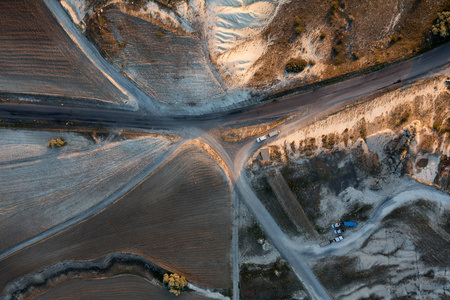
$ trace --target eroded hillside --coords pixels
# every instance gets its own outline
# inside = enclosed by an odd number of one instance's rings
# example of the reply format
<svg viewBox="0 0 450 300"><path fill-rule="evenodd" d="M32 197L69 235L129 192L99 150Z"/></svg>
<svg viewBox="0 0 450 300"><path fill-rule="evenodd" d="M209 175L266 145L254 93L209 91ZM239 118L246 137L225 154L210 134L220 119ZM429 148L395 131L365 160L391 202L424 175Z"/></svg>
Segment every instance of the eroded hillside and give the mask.
<svg viewBox="0 0 450 300"><path fill-rule="evenodd" d="M448 0L427 1L405 0L371 1L367 0L351 1L342 0L328 1L309 0L305 1L238 1L226 0L207 1L200 0L186 1L108 1L68 0L61 3L69 10L75 22L79 22L106 57L113 61L148 94L156 98L159 102L183 110L179 105L193 107L199 111L229 107L249 97L252 92L261 93L313 82L385 62L391 62L415 53L439 39L429 32L439 12L443 10ZM293 72L286 72L286 66L291 59L304 60L303 64Z"/></svg>

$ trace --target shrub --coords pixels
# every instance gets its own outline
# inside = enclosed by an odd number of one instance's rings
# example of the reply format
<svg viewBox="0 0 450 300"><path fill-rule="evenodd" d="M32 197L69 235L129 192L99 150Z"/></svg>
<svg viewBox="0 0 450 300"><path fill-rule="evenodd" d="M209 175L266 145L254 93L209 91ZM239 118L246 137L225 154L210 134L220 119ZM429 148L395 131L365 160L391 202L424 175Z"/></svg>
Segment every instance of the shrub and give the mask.
<svg viewBox="0 0 450 300"><path fill-rule="evenodd" d="M326 38L326 34L325 33L321 33L320 35L320 39L323 40Z"/></svg>
<svg viewBox="0 0 450 300"><path fill-rule="evenodd" d="M67 144L66 143L62 138L56 138L58 139L53 139L47 143L47 147L52 148L60 148Z"/></svg>
<svg viewBox="0 0 450 300"><path fill-rule="evenodd" d="M378 64L381 63L381 57L378 56L375 62Z"/></svg>
<svg viewBox="0 0 450 300"><path fill-rule="evenodd" d="M438 14L438 17L435 25L432 26L432 32L434 35L438 35L444 38L449 36L450 34L450 11L445 11L443 12Z"/></svg>
<svg viewBox="0 0 450 300"><path fill-rule="evenodd" d="M128 44L124 41L121 42L117 45L121 48L123 48Z"/></svg>
<svg viewBox="0 0 450 300"><path fill-rule="evenodd" d="M334 63L335 65L339 65L343 63L344 62L343 59L339 58L335 58Z"/></svg>
<svg viewBox="0 0 450 300"><path fill-rule="evenodd" d="M404 37L400 34L395 34L397 35L393 35L391 38L391 43L393 44L402 39Z"/></svg>
<svg viewBox="0 0 450 300"><path fill-rule="evenodd" d="M337 55L338 54L343 50L343 46L339 44L340 45L335 45L332 47L332 51L335 52L333 53Z"/></svg>
<svg viewBox="0 0 450 300"><path fill-rule="evenodd" d="M352 55L355 60L358 60L360 57L361 56L359 52L353 52Z"/></svg>
<svg viewBox="0 0 450 300"><path fill-rule="evenodd" d="M315 61L313 60L309 60L308 63L309 65L314 66L315 65Z"/></svg>
<svg viewBox="0 0 450 300"><path fill-rule="evenodd" d="M300 25L295 28L295 32L299 35L302 33L303 29L301 25Z"/></svg>
<svg viewBox="0 0 450 300"><path fill-rule="evenodd" d="M440 125L438 122L434 122L436 123L433 123L433 130L437 131L439 129Z"/></svg>
<svg viewBox="0 0 450 300"><path fill-rule="evenodd" d="M286 69L287 72L296 73L302 72L305 68L307 66L307 62L305 60L301 59L290 59L286 65L285 69Z"/></svg>
<svg viewBox="0 0 450 300"><path fill-rule="evenodd" d="M164 34L162 31L158 31L157 34L158 37L162 37Z"/></svg>
<svg viewBox="0 0 450 300"><path fill-rule="evenodd" d="M302 20L298 17L295 18L295 22L298 26L299 25L302 23Z"/></svg>
<svg viewBox="0 0 450 300"><path fill-rule="evenodd" d="M332 1L331 5L331 9L333 14L336 12L339 7L339 2L335 0L336 1Z"/></svg>

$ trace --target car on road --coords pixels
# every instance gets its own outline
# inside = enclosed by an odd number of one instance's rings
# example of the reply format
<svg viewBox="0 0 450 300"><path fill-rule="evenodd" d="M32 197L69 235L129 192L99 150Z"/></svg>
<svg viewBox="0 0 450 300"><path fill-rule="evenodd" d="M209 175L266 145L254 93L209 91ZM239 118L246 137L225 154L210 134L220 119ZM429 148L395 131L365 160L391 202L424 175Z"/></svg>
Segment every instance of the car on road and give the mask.
<svg viewBox="0 0 450 300"><path fill-rule="evenodd" d="M264 136L259 137L255 140L258 142L261 142L267 139L267 137L265 134Z"/></svg>

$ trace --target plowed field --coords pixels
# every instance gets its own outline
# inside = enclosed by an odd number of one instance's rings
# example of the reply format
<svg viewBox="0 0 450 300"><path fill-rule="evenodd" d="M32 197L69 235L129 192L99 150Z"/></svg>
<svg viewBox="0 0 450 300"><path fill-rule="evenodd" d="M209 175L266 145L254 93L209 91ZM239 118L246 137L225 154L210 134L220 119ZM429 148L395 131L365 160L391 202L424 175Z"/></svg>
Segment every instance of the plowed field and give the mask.
<svg viewBox="0 0 450 300"><path fill-rule="evenodd" d="M153 285L139 276L128 275L116 277L101 279L75 281L59 286L54 289L35 298L37 300L51 300L55 299L64 300L69 300L82 299L89 300L114 299L118 300L139 299L151 299L168 300L176 298L169 294L167 290ZM185 292L175 299L184 300L203 300L208 298L195 294Z"/></svg>
<svg viewBox="0 0 450 300"><path fill-rule="evenodd" d="M1 0L0 5L0 93L9 93L27 95L57 96L81 99L90 99L90 103L104 102L117 103L126 97L98 71L90 61L70 38L56 20L42 1L34 0Z"/></svg>
<svg viewBox="0 0 450 300"><path fill-rule="evenodd" d="M222 171L212 158L205 153L191 146L187 146L171 160L161 167L127 194L101 212L87 220L40 243L25 249L0 261L0 286L4 287L6 283L29 273L34 273L45 267L64 260L88 260L100 257L113 252L125 252L139 255L168 270L181 274L191 281L199 285L217 288L230 288L231 278L231 226L232 222L230 189Z"/></svg>

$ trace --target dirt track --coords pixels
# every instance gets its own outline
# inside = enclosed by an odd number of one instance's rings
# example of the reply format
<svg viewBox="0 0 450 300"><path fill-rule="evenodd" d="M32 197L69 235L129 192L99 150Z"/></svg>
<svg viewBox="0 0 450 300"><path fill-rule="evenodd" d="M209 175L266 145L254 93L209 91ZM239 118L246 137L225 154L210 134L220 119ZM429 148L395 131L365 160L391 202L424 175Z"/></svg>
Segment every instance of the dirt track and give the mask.
<svg viewBox="0 0 450 300"><path fill-rule="evenodd" d="M182 151L123 197L96 215L50 238L23 250L2 260L0 266L3 271L0 275L0 287L8 282L25 274L32 273L62 260L85 260L97 258L112 252L125 252L137 254L168 270L184 275L187 279L199 285L218 288L230 288L231 274L231 230L232 222L231 199L229 188L221 169L206 154L190 146Z"/></svg>

